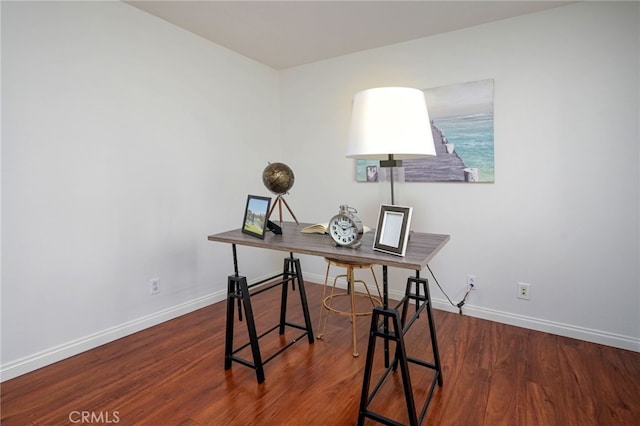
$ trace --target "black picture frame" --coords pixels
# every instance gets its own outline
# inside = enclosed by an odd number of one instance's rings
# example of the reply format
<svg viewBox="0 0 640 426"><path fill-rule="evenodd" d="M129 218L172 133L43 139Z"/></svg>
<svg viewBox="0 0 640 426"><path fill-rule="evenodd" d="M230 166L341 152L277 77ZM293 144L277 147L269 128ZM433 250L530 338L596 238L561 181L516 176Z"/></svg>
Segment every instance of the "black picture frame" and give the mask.
<svg viewBox="0 0 640 426"><path fill-rule="evenodd" d="M412 213L412 207L389 205L381 204L376 230L373 249L379 251L399 256L405 256L407 245L409 238L409 232Z"/></svg>
<svg viewBox="0 0 640 426"><path fill-rule="evenodd" d="M267 197L252 195L248 195L242 225L242 232L249 235L262 239L264 239L267 227L268 219L268 213L270 209L271 202L271 198Z"/></svg>

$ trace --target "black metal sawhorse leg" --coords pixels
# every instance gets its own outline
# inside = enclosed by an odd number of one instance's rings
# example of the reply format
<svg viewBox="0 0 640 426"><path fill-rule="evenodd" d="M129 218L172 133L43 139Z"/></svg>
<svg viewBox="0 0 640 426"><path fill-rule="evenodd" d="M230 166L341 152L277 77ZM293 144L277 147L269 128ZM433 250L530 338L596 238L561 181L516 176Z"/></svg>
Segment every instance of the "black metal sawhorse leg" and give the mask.
<svg viewBox="0 0 640 426"><path fill-rule="evenodd" d="M370 418L380 423L394 426L402 424L381 414L367 409L390 372L395 371L400 367L404 394L409 421L409 425L416 426L422 423L435 388L436 383L442 387L443 380L429 290L427 280L419 277L419 271L415 271L417 276L408 278L404 297L396 307L402 306L402 314L395 308L390 308L386 306L375 308L372 316L359 412L358 417L358 425L363 425L365 418ZM405 334L418 318L423 310L426 310L434 359L433 363L407 356L404 340ZM409 371L409 362L436 370L428 393L419 415L416 411ZM372 371L377 338L383 338L385 345L385 369L377 383L370 393ZM396 343L395 357L391 364L387 363L388 347L389 340ZM415 313L407 320L407 314L409 310L409 303L413 299L416 304ZM411 289L415 284L415 294ZM423 295L420 290L422 286Z"/></svg>
<svg viewBox="0 0 640 426"><path fill-rule="evenodd" d="M366 408L379 390L388 374L395 369L396 364L400 366L405 398L410 424L417 425L416 411L408 366L408 362L399 313L396 309L390 308L376 307L373 311L367 353L358 421L358 425L363 425L365 416L387 425L402 425L397 422L378 413L370 411ZM399 358L386 368L382 376L370 394L369 392L376 341L378 337L384 338L385 342L394 341L396 345L396 356ZM386 324L382 329L378 326L381 316Z"/></svg>
<svg viewBox="0 0 640 426"><path fill-rule="evenodd" d="M264 363L260 351L258 341L258 336L253 313L247 281L245 276L228 276L228 286L229 290L233 287L233 293L228 293L227 306L227 323L225 345L225 370L230 369L232 361L237 361L242 363L255 369L258 383L262 383L265 379L264 370ZM245 313L245 317L253 359L253 364L242 360L234 356L233 344L234 318L234 303L235 299L240 300ZM242 308L239 306L239 312Z"/></svg>
<svg viewBox="0 0 640 426"><path fill-rule="evenodd" d="M265 379L264 368L265 364L300 339L306 334L311 345L314 341L304 283L299 259L293 257L292 253L285 259L282 273L266 279L252 285L248 285L247 278L238 274L236 247L233 245L234 266L235 274L228 277L225 352L224 370L230 369L234 361L255 369L258 383L263 383ZM281 286L281 303L279 323L262 334L258 335L251 302L251 297L277 286ZM283 335L287 326L302 330L302 334L294 339L263 361L258 340L278 328L279 335ZM297 281L305 324L303 325L288 322L286 318L286 308L288 296L288 285L290 281L294 289ZM234 320L236 300L238 304L239 321L242 321L242 313L243 307L250 341L244 345L234 349L233 343L234 331ZM234 355L239 351L247 347L251 346L253 362ZM271 282L250 294L249 288ZM275 279L279 280L271 283Z"/></svg>
<svg viewBox="0 0 640 426"><path fill-rule="evenodd" d="M418 318L420 313L423 309L427 311L427 322L428 322L434 361L430 363L414 359L409 359L416 363L435 370L434 383L437 377L437 384L441 387L443 384L442 372L436 333L435 322L433 316L433 308L430 296L430 292L427 280L419 277L419 271L416 271L417 276L408 278L406 291L403 299L402 322L404 329L408 330L411 326ZM406 320L410 300L415 300L416 304L416 310L410 319L408 325ZM411 293L411 284L415 284L416 293ZM423 289L424 295L420 294L420 286ZM433 385L432 383L431 393L433 392ZM429 395L428 400L431 400Z"/></svg>
<svg viewBox="0 0 640 426"><path fill-rule="evenodd" d="M302 329L307 331L307 337L310 344L314 344L314 335L313 337L311 322L303 277L299 258L294 258L291 252L290 256L284 259L283 273L284 277L283 281L291 281L293 289L295 290L295 283L297 282L305 325ZM299 326L286 322L286 312L287 290L287 286L283 284L283 289L281 303L281 318L280 322L281 328L280 334L284 334L284 327L287 325L299 328Z"/></svg>

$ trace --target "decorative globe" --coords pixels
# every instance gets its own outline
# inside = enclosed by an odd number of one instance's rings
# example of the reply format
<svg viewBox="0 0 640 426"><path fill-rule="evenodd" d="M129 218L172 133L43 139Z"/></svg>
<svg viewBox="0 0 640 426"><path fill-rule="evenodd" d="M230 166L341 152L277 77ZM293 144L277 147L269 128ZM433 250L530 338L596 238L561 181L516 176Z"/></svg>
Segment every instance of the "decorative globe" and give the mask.
<svg viewBox="0 0 640 426"><path fill-rule="evenodd" d="M292 187L294 183L294 174L290 167L283 163L275 162L277 163L271 163L263 170L262 178L264 185L272 192L279 195L287 193Z"/></svg>

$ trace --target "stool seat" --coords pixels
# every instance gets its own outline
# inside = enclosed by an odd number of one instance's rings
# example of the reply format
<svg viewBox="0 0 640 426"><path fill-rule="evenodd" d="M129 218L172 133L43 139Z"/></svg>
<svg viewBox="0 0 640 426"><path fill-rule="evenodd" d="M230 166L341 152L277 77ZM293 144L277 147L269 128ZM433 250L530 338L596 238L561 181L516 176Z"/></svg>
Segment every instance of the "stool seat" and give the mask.
<svg viewBox="0 0 640 426"><path fill-rule="evenodd" d="M357 316L366 316L371 315L374 307L378 305L382 305L382 297L375 273L373 268L373 264L360 262L339 260L330 258L324 258L327 263L327 268L323 290L319 324L317 338L323 340L328 318L330 313L335 313L342 316L350 317L352 329L353 351L353 356L358 357L357 343L356 320ZM354 271L361 269L370 269L377 291L377 297L372 295L367 284L364 280L355 279L354 275ZM346 273L335 276L329 295L327 295L329 274L332 266L346 269ZM371 304L371 309L364 311L358 311L356 307L356 298L363 298L368 300ZM333 304L336 299L348 297L350 302L348 310L336 308ZM337 284L340 278L346 279L346 291L336 291ZM366 293L357 293L355 287L356 282L362 284Z"/></svg>
<svg viewBox="0 0 640 426"><path fill-rule="evenodd" d="M330 266L334 266L346 268L350 267L356 269L371 268L373 265L369 263L366 263L354 261L341 260L330 258L325 258L325 260Z"/></svg>

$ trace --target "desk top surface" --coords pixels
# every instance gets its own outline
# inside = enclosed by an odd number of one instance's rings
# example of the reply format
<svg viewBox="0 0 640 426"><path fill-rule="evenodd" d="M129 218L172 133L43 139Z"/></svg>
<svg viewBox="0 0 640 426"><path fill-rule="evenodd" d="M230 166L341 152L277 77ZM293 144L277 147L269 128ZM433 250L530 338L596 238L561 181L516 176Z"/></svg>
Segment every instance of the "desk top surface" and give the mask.
<svg viewBox="0 0 640 426"><path fill-rule="evenodd" d="M331 238L327 235L301 233L302 228L311 224L303 223L286 222L282 224L283 235L276 235L271 232L267 232L263 240L244 233L239 228L234 230L208 236L208 240L240 245L257 247L275 250L333 258L338 260L362 262L416 270L422 270L450 239L449 235L423 233L411 231L405 256L398 256L373 250L373 243L375 234L373 230L364 234L359 248L355 249L334 246Z"/></svg>

